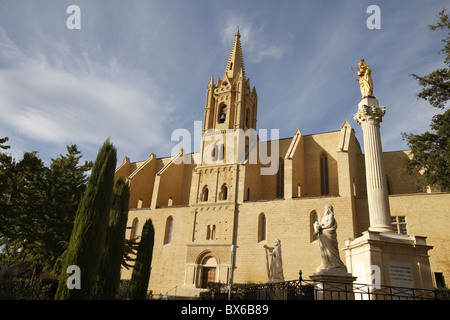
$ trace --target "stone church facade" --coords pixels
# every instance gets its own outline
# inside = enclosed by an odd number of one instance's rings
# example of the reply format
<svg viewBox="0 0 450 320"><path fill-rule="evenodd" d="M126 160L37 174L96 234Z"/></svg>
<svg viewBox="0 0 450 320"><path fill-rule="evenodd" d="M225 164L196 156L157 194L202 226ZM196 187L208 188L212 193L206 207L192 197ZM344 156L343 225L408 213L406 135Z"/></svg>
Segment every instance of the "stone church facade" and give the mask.
<svg viewBox="0 0 450 320"><path fill-rule="evenodd" d="M344 119L342 126L335 131L304 136L298 128L291 138L261 141L256 134L258 96L245 74L239 30L236 35L223 78L214 83L212 76L207 86L205 111L201 147L199 153L185 154L181 148L177 156L159 158L152 153L146 161L132 162L127 157L116 170L116 178L127 177L131 191L127 238L139 237L145 220L152 219L155 230L155 240L149 289L152 293L185 296L198 296L206 287L207 282L261 283L268 281L266 252L264 245L273 246L275 239L280 239L285 280L297 279L300 268L304 277L313 274L321 261L317 240L313 233L313 223L321 219L325 204L332 204L338 225L338 242L340 247L344 247L346 239L358 238L369 226L364 154L350 123ZM450 194L430 191L421 193L415 186L415 176L402 175L402 160L409 155L408 151L383 152L389 196L392 224L401 234L418 234L427 237L427 243L434 248L429 251L431 270L435 286L439 286L450 277L450 239L448 235ZM131 278L131 270L122 269L122 279ZM345 262L345 255L342 251L341 258Z"/></svg>

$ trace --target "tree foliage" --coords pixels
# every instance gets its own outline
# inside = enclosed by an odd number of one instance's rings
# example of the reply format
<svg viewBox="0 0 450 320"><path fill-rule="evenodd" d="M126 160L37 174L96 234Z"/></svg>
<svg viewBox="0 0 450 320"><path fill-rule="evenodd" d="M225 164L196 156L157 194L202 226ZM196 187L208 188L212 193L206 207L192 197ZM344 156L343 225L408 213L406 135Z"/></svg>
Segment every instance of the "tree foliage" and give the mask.
<svg viewBox="0 0 450 320"><path fill-rule="evenodd" d="M447 37L442 40L445 44L443 49L438 52L445 55L444 63L448 66L436 70L425 76L419 76L413 73L411 76L416 79L423 90L417 95L418 99L423 99L427 101L434 107L445 110L443 114L439 114L433 117L431 125L432 132L428 131L422 134L409 134L403 133L403 137L406 141L411 150L412 157L405 162L405 171L410 174L415 173L419 173L418 183L420 187L434 186L446 191L450 191L450 141L449 143L450 131L449 112L447 104L450 99L450 72L449 68L450 62L450 21L445 8L438 15L439 20L436 24L429 27L431 31L441 30L448 31Z"/></svg>
<svg viewBox="0 0 450 320"><path fill-rule="evenodd" d="M142 233L141 240L138 247L136 260L132 275L130 286L130 298L134 300L144 300L146 297L148 285L150 277L154 242L154 228L151 219L147 219L144 225Z"/></svg>
<svg viewBox="0 0 450 320"><path fill-rule="evenodd" d="M450 190L450 109L443 114L440 114L433 117L431 127L434 132L426 132L422 134L414 135L413 134L407 135L408 145L410 146L413 157L405 162L405 168L408 173L412 173L420 170L418 177L418 185L423 187L430 186L439 186L442 190L446 191Z"/></svg>
<svg viewBox="0 0 450 320"><path fill-rule="evenodd" d="M128 216L128 212L130 193L129 185L124 178L119 178L115 185L107 232L103 251L101 264L98 276L99 276L97 297L103 299L114 299L119 288L120 280L120 274L121 264L125 246L125 235Z"/></svg>
<svg viewBox="0 0 450 320"><path fill-rule="evenodd" d="M76 145L67 146L67 153L52 160L48 168L39 157L37 152L25 152L22 160L16 161L6 152L10 147L6 144L9 138L0 138L0 244L3 248L2 262L34 269L37 276L40 271L54 271L61 274L56 299L89 299L94 298L115 299L119 286L121 265L128 269L134 266L128 262L136 260L139 245L141 254L137 269L141 271L140 279L144 279L145 285L138 288L143 288L145 294L150 274L150 263L148 253L150 248L150 260L153 247L154 230L150 233L148 223L140 242L136 239L126 240L125 236L130 192L128 183L120 177L114 185L114 176L117 152L114 146L107 140L99 151L95 162L81 162L82 156ZM70 264L80 266L82 290L67 289L67 281L68 275L65 271ZM7 202L4 195L11 195ZM143 258L143 252L147 252L147 258Z"/></svg>
<svg viewBox="0 0 450 320"><path fill-rule="evenodd" d="M86 190L83 195L77 210L74 227L73 227L62 270L56 298L64 300L95 298L95 291L102 253L103 248L105 241L109 215L111 207L115 168L117 159L117 151L108 138L100 149L91 172ZM75 265L79 267L81 271L81 289L71 290L66 285L68 275L65 271L70 265Z"/></svg>
<svg viewBox="0 0 450 320"><path fill-rule="evenodd" d="M10 202L0 200L0 245L4 246L4 252L3 261L12 265L20 265L40 271L51 271L57 260L65 250L65 245L69 240L77 207L86 186L87 173L92 167L91 161L80 165L81 154L76 145L67 146L67 154L51 160L51 166L47 168L36 152L26 152L21 160L17 161L5 153L0 153L0 195L10 194ZM8 139L0 139L1 149L9 149L4 144Z"/></svg>

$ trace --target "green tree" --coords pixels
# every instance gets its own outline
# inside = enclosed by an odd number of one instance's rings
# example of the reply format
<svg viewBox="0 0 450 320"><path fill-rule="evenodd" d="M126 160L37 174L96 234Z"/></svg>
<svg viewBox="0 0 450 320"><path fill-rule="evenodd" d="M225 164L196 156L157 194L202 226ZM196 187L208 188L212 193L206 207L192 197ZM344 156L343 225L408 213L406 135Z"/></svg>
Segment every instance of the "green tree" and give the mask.
<svg viewBox="0 0 450 320"><path fill-rule="evenodd" d="M6 195L8 190L8 180L9 180L8 176L9 168L12 162L12 157L2 152L0 152L0 199ZM0 151L5 150L10 148L11 147L5 144L9 139L6 137L4 138L0 138ZM0 210L4 210L1 206L3 202L0 202Z"/></svg>
<svg viewBox="0 0 450 320"><path fill-rule="evenodd" d="M105 240L109 214L111 207L115 168L117 159L117 151L108 138L100 149L91 172L86 190L78 207L74 225L62 268L58 289L56 295L56 299L70 300L75 299L89 299L94 297L94 292L101 259L101 256ZM68 274L66 272L67 268L72 265L79 266L81 273L80 281L81 283L81 289L69 289L67 285Z"/></svg>
<svg viewBox="0 0 450 320"><path fill-rule="evenodd" d="M130 298L133 300L144 300L146 297L147 290L150 277L154 242L154 228L151 219L147 219L144 225L142 233L141 240L138 247L136 260L132 275L130 286Z"/></svg>
<svg viewBox="0 0 450 320"><path fill-rule="evenodd" d="M53 270L59 273L61 263L58 263L67 248L73 227L77 209L87 185L87 173L92 169L93 163L85 160L84 164L79 164L82 156L76 145L66 146L67 150L67 155L61 155L55 159L52 159L47 178L49 185L47 196L50 207L47 216L47 222L49 232L54 231L50 234L51 244L53 245L49 262L53 264Z"/></svg>
<svg viewBox="0 0 450 320"><path fill-rule="evenodd" d="M51 271L58 258L65 250L64 244L69 241L77 206L86 185L86 173L92 167L92 163L87 162L83 165L78 165L81 156L75 144L67 147L68 153L52 160L50 168L46 167L36 152L30 152L24 153L23 159L17 162L8 155L0 152L0 194L11 194L10 202L0 201L0 245L4 246L4 261L13 265L21 265L35 270L36 277L42 270ZM7 145L1 148L6 149ZM7 138L1 140L7 141Z"/></svg>
<svg viewBox="0 0 450 320"><path fill-rule="evenodd" d="M46 192L48 185L46 178L47 170L42 161L35 152L24 153L23 159L16 163L13 159L7 159L2 165L2 175L7 184L6 188L6 192L12 195L9 203L2 202L0 217L0 245L4 246L3 250L5 254L3 258L4 262L14 265L20 264L39 271L46 263L47 259L46 255L51 241L48 236L48 229L46 225L46 215L49 209L48 203L46 200Z"/></svg>
<svg viewBox="0 0 450 320"><path fill-rule="evenodd" d="M415 74L410 75L417 80L420 86L424 87L422 91L417 95L418 99L423 99L427 101L434 107L441 109L447 109L443 114L439 114L433 117L431 125L432 132L428 131L422 134L402 134L412 152L412 158L405 160L405 171L410 174L416 173L419 177L418 181L418 185L423 188L430 186L435 186L439 187L444 191L450 191L450 146L449 135L450 131L449 112L447 105L450 98L450 72L449 68L450 60L450 33L442 40L445 44L443 49L438 52L445 55L444 63L448 66L436 70L425 76L419 76ZM438 15L439 20L438 23L429 27L431 31L439 30L450 31L450 19L444 8Z"/></svg>
<svg viewBox="0 0 450 320"><path fill-rule="evenodd" d="M434 132L427 132L416 135L412 134L406 135L413 157L406 160L405 165L406 172L411 173L419 172L418 177L418 185L423 188L430 186L437 186L444 191L450 190L450 109L443 114L439 114L433 117L431 127Z"/></svg>
<svg viewBox="0 0 450 320"><path fill-rule="evenodd" d="M119 178L116 183L114 191L106 238L99 274L98 289L98 297L104 299L110 300L115 298L120 284L120 276L121 262L124 254L126 226L128 217L128 213L130 193L129 186L124 178Z"/></svg>
<svg viewBox="0 0 450 320"><path fill-rule="evenodd" d="M71 235L78 206L86 189L88 177L87 174L92 168L93 164L91 161L85 161L84 164L79 164L82 156L76 145L67 146L67 154L58 157L52 160L48 174L49 189L48 192L48 200L50 204L51 210L49 214L49 224L51 224L56 232L53 236L54 239L56 258L60 257L66 248Z"/></svg>

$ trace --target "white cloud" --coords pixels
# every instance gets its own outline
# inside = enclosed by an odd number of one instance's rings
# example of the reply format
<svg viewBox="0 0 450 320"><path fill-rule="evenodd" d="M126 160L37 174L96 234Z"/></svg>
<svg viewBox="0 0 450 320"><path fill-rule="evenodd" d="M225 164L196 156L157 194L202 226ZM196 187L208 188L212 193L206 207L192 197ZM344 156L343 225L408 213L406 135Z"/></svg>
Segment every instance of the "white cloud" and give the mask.
<svg viewBox="0 0 450 320"><path fill-rule="evenodd" d="M127 154L141 152L149 148L153 149L164 148L165 124L174 107L167 103L161 91L145 73L128 69L122 65L118 59L113 56L102 61L94 61L87 50L82 56L72 52L70 46L63 42L51 43L53 50L51 54L37 51L33 56L15 45L0 28L0 56L7 67L0 69L0 122L4 129L8 128L8 136L16 135L40 143L62 144L75 143L92 147L100 145L107 137L111 137L114 144Z"/></svg>
<svg viewBox="0 0 450 320"><path fill-rule="evenodd" d="M239 26L247 71L258 91L259 99L258 126L267 128L278 127L291 136L298 126L303 134L338 129L346 117L358 132L362 131L352 120L360 93L349 68L350 63L355 66L358 58L365 58L373 68L376 95L389 109L382 125L384 141L402 141L398 131L414 132L428 127L430 114L421 112L414 95L418 90L417 83L401 84L410 72L422 73L434 69L433 61L426 58L427 54L437 56L425 29L439 10L441 4L423 5L419 0L406 7L387 3L382 5L382 29L369 32L366 27L366 4L347 1L338 4L294 2L290 3L262 1L257 11L254 5L239 3L239 11L234 4L223 7L223 2L211 2L199 6L179 0L176 5L164 1L113 3L82 2L82 28L80 32L66 32L66 5L37 4L32 6L32 0L28 5L11 3L1 12L0 33L0 136L9 136L13 148L18 145L26 151L35 150L34 145L47 153L64 152L64 144L71 142L79 144L82 150L96 150L109 135L120 151L135 160L143 160L151 151L160 156L170 155L170 132L178 127L191 128L191 119L203 119L205 86L211 73L225 64L222 56L229 52L236 31ZM217 46L217 34L221 43Z"/></svg>

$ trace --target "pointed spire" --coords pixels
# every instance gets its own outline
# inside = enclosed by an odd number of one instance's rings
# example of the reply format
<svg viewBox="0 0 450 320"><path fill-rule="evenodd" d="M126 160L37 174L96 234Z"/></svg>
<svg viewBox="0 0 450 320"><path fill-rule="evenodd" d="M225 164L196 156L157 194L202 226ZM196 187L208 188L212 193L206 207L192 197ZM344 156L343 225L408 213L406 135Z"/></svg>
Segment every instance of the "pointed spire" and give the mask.
<svg viewBox="0 0 450 320"><path fill-rule="evenodd" d="M242 67L244 79L245 77L245 71L243 59L241 43L240 42L240 38L241 36L239 30L239 26L235 35L235 39L233 44L225 71L224 76L228 76L228 78L233 79L239 72Z"/></svg>

